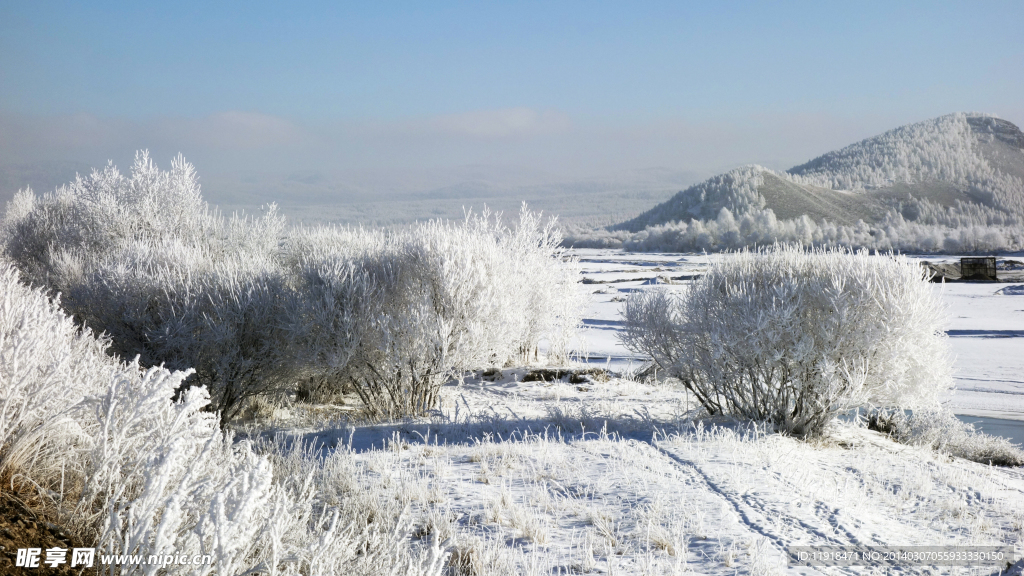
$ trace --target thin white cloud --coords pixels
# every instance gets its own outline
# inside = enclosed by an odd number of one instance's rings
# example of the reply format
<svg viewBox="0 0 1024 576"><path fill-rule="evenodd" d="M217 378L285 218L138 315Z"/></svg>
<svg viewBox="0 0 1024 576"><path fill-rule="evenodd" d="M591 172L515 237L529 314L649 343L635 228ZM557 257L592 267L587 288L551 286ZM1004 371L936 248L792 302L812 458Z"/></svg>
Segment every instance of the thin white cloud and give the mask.
<svg viewBox="0 0 1024 576"><path fill-rule="evenodd" d="M179 141L210 149L246 150L293 145L302 141L306 136L298 126L286 119L266 114L238 111L227 111L202 118L185 120L173 119L162 120L157 123L155 137L160 140Z"/></svg>
<svg viewBox="0 0 1024 576"><path fill-rule="evenodd" d="M424 128L450 134L481 138L498 138L532 136L564 132L570 128L571 124L566 114L554 111L541 111L522 107L491 110L482 110L434 117L423 123Z"/></svg>
<svg viewBox="0 0 1024 576"><path fill-rule="evenodd" d="M315 138L291 121L275 116L251 112L227 111L200 118L161 118L142 120L98 117L90 114L44 117L0 116L0 163L29 162L46 158L73 158L91 162L103 161L107 158L130 158L135 149L143 148L170 154L181 152L187 155L263 151L272 153L313 142Z"/></svg>

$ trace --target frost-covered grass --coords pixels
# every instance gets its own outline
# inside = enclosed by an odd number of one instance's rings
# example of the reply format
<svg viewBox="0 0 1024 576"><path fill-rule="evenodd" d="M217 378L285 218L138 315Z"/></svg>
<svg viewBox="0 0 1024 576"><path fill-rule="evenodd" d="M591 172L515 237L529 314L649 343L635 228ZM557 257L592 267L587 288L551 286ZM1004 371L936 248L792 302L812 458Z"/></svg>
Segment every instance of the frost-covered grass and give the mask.
<svg viewBox="0 0 1024 576"><path fill-rule="evenodd" d="M444 387L442 409L431 418L388 425L364 426L325 425L289 430L287 421L276 422L278 439L322 446L327 452L350 463L355 484L387 501L399 493L415 519L414 538L428 539L435 533L450 539L449 571L456 574L546 574L597 573L632 574L737 574L798 573L785 567L784 547L810 544L917 545L1024 545L1024 518L1015 512L1024 504L1024 474L1020 468L998 468L967 461L928 446L900 444L860 423L836 423L818 440L809 442L772 432L770 427L702 416L684 389L670 383L645 383L619 378L571 385L567 378L555 382L521 381L527 370L516 369L491 382L480 373ZM987 574L992 571L976 567L963 573Z"/></svg>
<svg viewBox="0 0 1024 576"><path fill-rule="evenodd" d="M437 542L414 549L406 536L411 526L404 510L375 506L367 516L357 493L346 498L332 482L331 461L311 460L282 448L267 457L220 429L217 414L203 410L210 402L205 387L180 387L187 373L117 363L103 352L107 343L76 327L57 304L39 290L27 289L9 264L0 267L0 403L3 426L0 437L0 489L32 504L38 511L96 547L98 554L179 555L210 555L214 564L203 567L171 566L166 573L365 574L438 574L444 555ZM136 565L139 574L156 574L160 566Z"/></svg>

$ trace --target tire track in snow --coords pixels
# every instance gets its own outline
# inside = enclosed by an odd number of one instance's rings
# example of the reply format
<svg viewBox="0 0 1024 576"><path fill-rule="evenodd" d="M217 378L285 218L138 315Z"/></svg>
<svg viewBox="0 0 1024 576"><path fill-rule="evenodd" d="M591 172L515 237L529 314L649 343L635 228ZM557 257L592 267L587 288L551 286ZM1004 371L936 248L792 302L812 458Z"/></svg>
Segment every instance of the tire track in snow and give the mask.
<svg viewBox="0 0 1024 576"><path fill-rule="evenodd" d="M780 538L764 529L759 523L750 518L737 499L732 497L715 482L694 462L680 457L664 449L655 442L651 445L685 472L700 478L702 482L710 491L729 504L747 528L771 541L780 549L784 549L786 545Z"/></svg>
<svg viewBox="0 0 1024 576"><path fill-rule="evenodd" d="M702 481L710 491L729 504L747 528L772 542L780 551L784 551L790 544L782 536L777 534L767 526L770 515L779 513L768 508L753 495L733 495L716 482L694 462L681 457L662 447L656 441L652 446L671 461L674 465L685 471L690 471ZM842 525L837 516L838 510L829 507L819 500L814 507L815 516L826 522L832 527L834 532L842 534L847 540L846 544L856 543L859 539ZM819 538L827 542L835 540L819 528L799 518L788 516L790 520L803 529L807 535ZM755 520L754 515L760 516L764 521Z"/></svg>

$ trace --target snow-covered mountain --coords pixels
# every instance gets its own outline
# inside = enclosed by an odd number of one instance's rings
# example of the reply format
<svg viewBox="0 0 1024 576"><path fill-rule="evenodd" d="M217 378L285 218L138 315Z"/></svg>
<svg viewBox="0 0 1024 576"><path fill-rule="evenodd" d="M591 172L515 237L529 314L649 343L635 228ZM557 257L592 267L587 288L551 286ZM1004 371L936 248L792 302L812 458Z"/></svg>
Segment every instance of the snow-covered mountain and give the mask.
<svg viewBox="0 0 1024 576"><path fill-rule="evenodd" d="M725 207L737 218L771 210L778 219L796 219L806 215L812 220L850 226L858 222L875 223L891 217L894 210L907 220L937 225L1020 225L1024 220L1024 135L1016 125L991 115L958 113L904 126L826 154L781 173L759 166L746 166L711 178L689 188L631 220L616 225L611 229L634 232L671 222L716 219Z"/></svg>

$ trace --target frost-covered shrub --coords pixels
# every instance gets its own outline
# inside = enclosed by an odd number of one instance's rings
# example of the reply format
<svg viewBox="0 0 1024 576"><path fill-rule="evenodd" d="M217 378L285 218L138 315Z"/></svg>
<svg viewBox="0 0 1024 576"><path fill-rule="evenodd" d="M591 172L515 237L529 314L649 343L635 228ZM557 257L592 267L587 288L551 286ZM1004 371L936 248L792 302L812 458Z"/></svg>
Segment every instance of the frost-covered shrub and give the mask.
<svg viewBox="0 0 1024 576"><path fill-rule="evenodd" d="M282 459L258 454L248 442L237 442L219 430L216 415L204 410L210 397L202 386L179 391L187 372L174 372L158 367L141 370L137 364L117 364L103 352L106 343L81 330L43 292L23 286L11 265L0 267L0 458L5 486L38 500L64 528L98 544L98 553L156 555L160 558L209 555L212 565L148 564L111 568L121 574L382 574L440 574L445 554L438 541L418 551L409 545L410 522L395 512L372 527L344 507L334 491L320 492L317 485L336 470L322 468L335 459L306 458L301 475L275 473L275 466L289 467Z"/></svg>
<svg viewBox="0 0 1024 576"><path fill-rule="evenodd" d="M885 433L898 442L918 446L925 446L950 455L981 463L1005 466L1024 466L1024 451L1020 446L1012 444L1008 439L979 432L970 424L964 423L953 414L944 410L932 410L916 411L909 414L900 410L880 410L869 413L867 423L869 428Z"/></svg>
<svg viewBox="0 0 1024 576"><path fill-rule="evenodd" d="M108 342L80 329L61 309L59 300L47 298L41 289L31 289L19 282L19 275L12 265L0 259L0 477L9 479L12 474L19 473L48 489L56 489L45 481L60 473L61 464L82 440L82 430L64 415L67 406L103 389L117 364L103 352Z"/></svg>
<svg viewBox="0 0 1024 576"><path fill-rule="evenodd" d="M356 264L359 276L377 289L377 297L368 300L358 312L357 328L358 342L340 373L342 380L349 382L361 398L368 413L374 417L390 418L421 414L436 405L440 385L451 376L456 366L466 359L459 347L463 335L474 328L475 317L461 315L463 301L453 299L446 289L472 289L464 285L472 273L471 269L455 270L432 266L427 255L412 246L388 246L384 251L361 258ZM437 277L446 273L456 276Z"/></svg>
<svg viewBox="0 0 1024 576"><path fill-rule="evenodd" d="M291 387L302 371L292 358L288 320L296 305L297 294L288 287L288 279L271 260L224 255L213 259L199 247L182 245L171 239L148 244L135 242L101 260L94 255L72 252L53 263L55 283L63 288L67 307L86 325L110 335L113 351L125 360L139 355L144 366L164 365L175 370L195 369L189 383L206 386L225 419L232 417L247 397Z"/></svg>
<svg viewBox="0 0 1024 576"><path fill-rule="evenodd" d="M343 387L359 391L372 417L392 417L422 413L434 407L440 383L464 370L499 365L536 353L542 341L547 344L549 361L566 359L569 342L579 324L580 300L574 263L564 258L554 224L524 209L518 226L508 227L489 215L469 216L462 222L427 222L394 232L323 228L288 232L272 207L262 218L223 217L209 210L201 198L193 169L179 157L169 172L160 172L144 153L138 156L129 178L110 166L40 199L26 191L14 198L0 228L4 253L15 262L28 280L63 294L63 305L79 322L111 338L111 350L125 362L138 356L141 365L194 370L187 383L206 386L213 408L230 420L251 397L295 390L325 398Z"/></svg>
<svg viewBox="0 0 1024 576"><path fill-rule="evenodd" d="M834 249L805 252L795 247L777 247L731 254L714 264L685 293L641 292L628 300L624 310L625 324L623 343L632 350L650 354L661 368L681 380L711 414L723 413L772 422L784 430L801 435L816 435L839 412L861 405L923 407L935 405L941 393L952 385L950 359L942 325L941 307L920 266L898 255L877 256Z"/></svg>
<svg viewBox="0 0 1024 576"><path fill-rule="evenodd" d="M15 262L26 278L34 282L45 282L52 250L74 247L88 253L101 253L118 248L121 242L135 239L215 236L214 230L224 223L208 210L200 195L197 177L192 166L179 157L174 160L170 171L160 171L144 151L136 155L130 176L122 175L112 164L85 177L77 176L75 181L38 199L30 190L19 192L9 205L0 235L5 253Z"/></svg>
<svg viewBox="0 0 1024 576"><path fill-rule="evenodd" d="M208 386L215 406L229 418L244 398L292 384L294 365L287 363L283 319L288 302L287 280L280 271L276 255L284 223L272 207L263 218L222 217L209 209L201 197L193 166L177 157L170 171L160 171L145 153L139 153L128 177L111 165L41 198L22 191L11 204L0 228L4 253L17 264L25 279L63 295L62 305L81 323L111 337L111 351L127 362L138 355L143 366L165 365L175 370L196 369L191 382Z"/></svg>
<svg viewBox="0 0 1024 576"><path fill-rule="evenodd" d="M582 298L576 287L577 272L571 262L564 262L552 224L543 224L537 216L524 210L517 227L510 229L488 215L470 216L462 223L428 222L405 230L389 232L340 229L306 231L290 240L308 321L302 353L316 355L317 364L326 368L321 377L327 385L348 386L359 394L372 417L386 418L423 413L436 405L440 384L466 370L527 360L544 338L548 340L550 361L563 358L579 322Z"/></svg>

